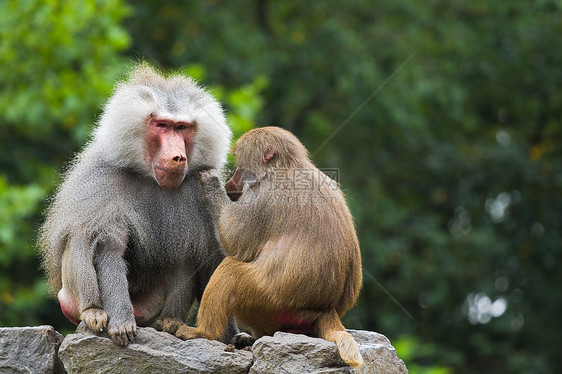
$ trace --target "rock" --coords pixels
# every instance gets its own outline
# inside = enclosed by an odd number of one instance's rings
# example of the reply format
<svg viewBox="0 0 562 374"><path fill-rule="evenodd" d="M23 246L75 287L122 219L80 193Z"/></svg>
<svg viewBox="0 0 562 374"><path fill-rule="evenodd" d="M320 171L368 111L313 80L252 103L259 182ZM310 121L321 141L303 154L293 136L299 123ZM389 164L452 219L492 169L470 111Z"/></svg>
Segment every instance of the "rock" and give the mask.
<svg viewBox="0 0 562 374"><path fill-rule="evenodd" d="M247 351L239 350L232 352L225 352L226 345L220 342L203 339L197 339L185 342L169 334L157 331L152 328L138 328L138 334L135 342L127 347L120 347L113 343L109 338L82 333L71 334L66 337L59 351L59 355L68 373L86 373L90 372L103 373L189 373L247 373L252 363L252 353Z"/></svg>
<svg viewBox="0 0 562 374"><path fill-rule="evenodd" d="M348 330L359 345L360 351L365 363L364 367L356 370L356 373L399 374L409 374L405 364L398 356L395 349L392 345L388 338L381 334L375 332L358 330Z"/></svg>
<svg viewBox="0 0 562 374"><path fill-rule="evenodd" d="M250 370L250 374L269 373L310 373L317 372L321 369L341 368L346 366L339 356L335 344L322 339L308 337L304 335L278 332L272 337L266 336L259 339L253 345L252 350L255 358L254 364ZM351 371L341 371L342 373Z"/></svg>
<svg viewBox="0 0 562 374"><path fill-rule="evenodd" d="M358 343L361 353L365 362L364 366L354 371L342 361L338 353L335 343L320 339L301 335L278 332L272 337L259 338L253 346L254 364L250 370L250 374L275 373L364 373L391 374L408 374L407 369L403 361L399 359L389 340L381 334L365 331L348 330Z"/></svg>
<svg viewBox="0 0 562 374"><path fill-rule="evenodd" d="M0 373L51 373L55 374L64 373L64 369L57 355L60 346L64 337L50 326L39 326L37 327L24 327L0 328Z"/></svg>
<svg viewBox="0 0 562 374"><path fill-rule="evenodd" d="M408 374L407 369L403 361L399 359L389 340L383 335L367 331L348 330L358 343L365 365L354 371L341 360L335 344L324 340L301 335L278 332L272 337L268 336L257 340L250 351L234 349L234 346L204 339L197 339L184 342L171 335L148 328L139 328L136 342L126 347L117 346L107 337L84 333L69 334L64 340L59 350L59 355L68 373L120 373L249 373L253 374L276 373L366 373L389 374Z"/></svg>

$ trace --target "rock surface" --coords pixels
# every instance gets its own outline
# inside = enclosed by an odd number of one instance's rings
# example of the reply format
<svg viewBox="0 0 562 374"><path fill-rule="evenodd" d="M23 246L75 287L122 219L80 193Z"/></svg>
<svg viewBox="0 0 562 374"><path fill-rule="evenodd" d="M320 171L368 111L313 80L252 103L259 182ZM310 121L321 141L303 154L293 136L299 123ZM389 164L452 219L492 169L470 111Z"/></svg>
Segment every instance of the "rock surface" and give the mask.
<svg viewBox="0 0 562 374"><path fill-rule="evenodd" d="M358 344L363 358L365 362L365 366L355 372L358 373L373 373L388 374L393 373L408 374L407 368L404 362L398 356L395 349L392 345L388 338L381 334L375 332L355 330L348 330L352 335Z"/></svg>
<svg viewBox="0 0 562 374"><path fill-rule="evenodd" d="M353 373L408 374L406 366L398 357L389 340L381 334L367 331L348 330L354 337L358 344L365 363L363 367L353 370L342 361L334 343L301 335L278 332L272 337L259 338L252 348L253 352L235 349L220 342L198 339L184 342L171 335L148 328L139 328L136 342L126 347L117 346L107 337L84 333L76 333L63 337L50 326L34 327L0 328L0 373L65 373L65 368L68 373L247 373L255 374L270 373Z"/></svg>
<svg viewBox="0 0 562 374"><path fill-rule="evenodd" d="M381 334L365 331L348 330L353 336L358 344L365 363L363 367L353 370L342 361L339 355L335 344L322 339L305 336L278 332L272 337L264 337L258 340L253 346L254 364L250 370L250 374L273 373L364 373L391 374L408 374L407 369L403 361L399 359L389 340Z"/></svg>
<svg viewBox="0 0 562 374"><path fill-rule="evenodd" d="M233 352L225 352L226 345L220 342L203 339L197 339L187 342L180 340L169 334L157 331L152 328L139 328L136 342L126 347L117 346L110 339L82 333L71 334L66 337L60 349L59 355L68 373L150 373L247 373L252 363L252 352L237 350Z"/></svg>
<svg viewBox="0 0 562 374"><path fill-rule="evenodd" d="M62 364L57 355L60 346L64 337L50 326L39 326L37 327L26 327L0 328L0 373L12 374L19 373L63 373L64 371Z"/></svg>

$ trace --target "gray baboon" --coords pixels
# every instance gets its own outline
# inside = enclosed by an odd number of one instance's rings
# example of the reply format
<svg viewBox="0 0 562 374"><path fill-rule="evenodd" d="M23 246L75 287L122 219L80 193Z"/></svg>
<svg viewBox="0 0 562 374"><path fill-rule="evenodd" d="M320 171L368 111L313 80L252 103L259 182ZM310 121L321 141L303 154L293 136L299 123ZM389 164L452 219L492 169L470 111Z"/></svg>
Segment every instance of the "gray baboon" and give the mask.
<svg viewBox="0 0 562 374"><path fill-rule="evenodd" d="M127 80L119 84L107 103L91 140L70 166L48 209L39 242L48 279L59 300L63 313L72 321L97 332L105 329L116 344L126 345L134 339L137 326L158 326L165 316L185 321L195 297L200 298L212 273L224 256L216 234L215 223L203 203L199 175L200 170L223 168L231 138L231 131L227 125L220 104L207 92L190 79L180 75L164 77L142 62L134 70Z"/></svg>

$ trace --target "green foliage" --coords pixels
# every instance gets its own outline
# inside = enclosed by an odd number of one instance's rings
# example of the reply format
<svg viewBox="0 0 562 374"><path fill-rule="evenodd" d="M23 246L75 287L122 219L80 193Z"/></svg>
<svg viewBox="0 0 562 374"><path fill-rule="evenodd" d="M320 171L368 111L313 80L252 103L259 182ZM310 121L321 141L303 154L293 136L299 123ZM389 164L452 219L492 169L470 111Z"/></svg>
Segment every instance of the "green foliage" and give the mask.
<svg viewBox="0 0 562 374"><path fill-rule="evenodd" d="M438 363L440 358L440 353L436 345L429 343L425 343L413 336L403 336L392 343L395 348L399 357L407 363L407 367L410 374L452 374L452 368L448 367L440 366L433 364L437 361ZM427 362L434 363L430 366L427 365ZM422 364L425 360L426 364Z"/></svg>
<svg viewBox="0 0 562 374"><path fill-rule="evenodd" d="M233 132L234 137L233 142L243 134L256 126L256 119L260 114L263 109L264 101L260 94L268 83L267 79L263 76L258 76L253 82L231 90L225 96L221 87L216 87L214 91L218 98L227 107L226 114L227 121ZM234 170L234 158L230 152L228 158L228 165Z"/></svg>
<svg viewBox="0 0 562 374"><path fill-rule="evenodd" d="M171 1L80 1L68 3L8 0L0 3L0 148L0 324L46 323L64 326L55 305L47 304L32 248L44 196L58 183L57 170L85 141L93 119L114 82L125 70L124 59L145 58L164 68L181 69L206 84L223 103L236 137L257 125L279 125L295 132L303 141L320 167L337 168L357 225L363 256L365 284L357 307L344 318L349 327L376 330L390 337L413 373L551 373L560 367L562 287L561 259L562 207L562 69L562 4L559 0L492 2L480 0L414 2L403 0L388 2L326 0L321 2Z"/></svg>
<svg viewBox="0 0 562 374"><path fill-rule="evenodd" d="M26 219L38 209L39 201L45 196L45 192L43 188L35 184L30 184L26 186L9 186L5 177L0 176L0 210L3 214L0 217L0 244L14 243L15 245L6 246L6 250L0 253L0 265L8 267L16 258L23 259L33 254L33 249L26 246L25 237L24 233L30 231L30 226Z"/></svg>
<svg viewBox="0 0 562 374"><path fill-rule="evenodd" d="M267 78L260 76L254 80L251 84L245 85L237 89L230 92L224 102L229 106L230 110L227 114L227 118L228 122L231 127L236 138L240 136L254 127L256 118L262 110L264 104L263 99L260 95L261 91L267 86Z"/></svg>
<svg viewBox="0 0 562 374"><path fill-rule="evenodd" d="M225 87L221 85L217 85L208 87L215 97L224 105L227 121L232 130L234 135L234 139L236 139L246 132L254 128L256 119L260 114L263 109L264 101L261 94L268 84L268 79L263 76L258 76L251 82L229 90L227 91ZM195 66L198 73L206 72L200 65L189 65Z"/></svg>
<svg viewBox="0 0 562 374"><path fill-rule="evenodd" d="M0 109L7 127L18 134L40 138L60 129L71 130L74 139L82 143L86 136L84 124L89 123L88 109L98 106L100 94L108 92L115 77L116 68L120 69L115 52L126 48L130 42L128 36L119 23L128 11L119 0L56 2L7 0L1 7L0 36L3 42L0 46L3 68L0 73L3 88L0 93Z"/></svg>

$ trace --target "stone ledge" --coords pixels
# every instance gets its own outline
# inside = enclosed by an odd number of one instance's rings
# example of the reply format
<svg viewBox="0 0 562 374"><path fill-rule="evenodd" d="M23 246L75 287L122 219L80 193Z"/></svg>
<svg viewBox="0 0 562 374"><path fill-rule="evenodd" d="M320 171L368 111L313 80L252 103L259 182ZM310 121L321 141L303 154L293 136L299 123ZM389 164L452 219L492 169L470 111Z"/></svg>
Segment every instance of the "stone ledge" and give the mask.
<svg viewBox="0 0 562 374"><path fill-rule="evenodd" d="M63 341L63 336L59 333L51 326L39 326L35 327L22 327L0 328L0 373L64 373L63 365L58 356L59 347Z"/></svg>
<svg viewBox="0 0 562 374"><path fill-rule="evenodd" d="M126 347L119 347L106 337L82 333L70 334L64 338L50 326L0 328L0 373L66 373L83 373L87 372L106 373L249 373L253 374L272 373L353 373L408 374L407 368L385 336L374 332L355 330L348 330L356 339L365 363L363 367L353 370L340 359L335 343L302 335L277 332L273 337L269 336L256 340L251 352L244 350L227 351L224 343L202 339L197 339L185 342L171 335L148 328L139 328L136 342Z"/></svg>

